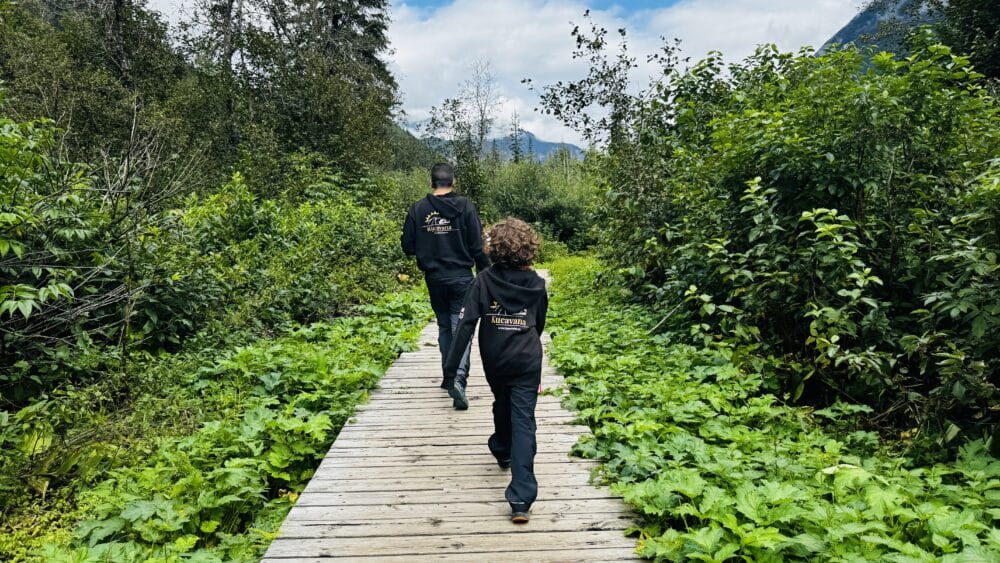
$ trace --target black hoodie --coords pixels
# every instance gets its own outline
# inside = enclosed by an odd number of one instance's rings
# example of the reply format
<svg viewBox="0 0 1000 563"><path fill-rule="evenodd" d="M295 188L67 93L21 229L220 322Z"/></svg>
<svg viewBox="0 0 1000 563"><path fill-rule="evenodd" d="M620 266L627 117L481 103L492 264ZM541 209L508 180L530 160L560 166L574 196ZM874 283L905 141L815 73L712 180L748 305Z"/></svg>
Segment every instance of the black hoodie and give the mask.
<svg viewBox="0 0 1000 563"><path fill-rule="evenodd" d="M533 271L509 270L494 266L482 271L473 282L466 296L460 322L444 367L445 378L454 378L460 360L472 336L476 323L482 318L479 331L479 346L487 378L494 381L499 380L505 383L531 384L536 385L540 382L542 351L540 336L544 329L547 311L548 299L544 280Z"/></svg>
<svg viewBox="0 0 1000 563"><path fill-rule="evenodd" d="M417 257L417 264L429 280L471 275L471 268L475 264L478 272L489 266L489 260L483 252L482 227L475 207L470 200L451 192L441 196L429 195L411 206L405 221L401 242L403 251L408 255Z"/></svg>

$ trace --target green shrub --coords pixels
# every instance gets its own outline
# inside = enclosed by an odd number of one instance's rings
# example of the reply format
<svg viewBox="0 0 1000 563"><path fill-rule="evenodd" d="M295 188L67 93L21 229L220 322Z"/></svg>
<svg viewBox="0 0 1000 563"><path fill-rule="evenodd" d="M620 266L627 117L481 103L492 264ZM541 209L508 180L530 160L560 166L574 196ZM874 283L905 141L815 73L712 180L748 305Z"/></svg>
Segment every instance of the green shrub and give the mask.
<svg viewBox="0 0 1000 563"><path fill-rule="evenodd" d="M113 220L121 218L109 213L84 166L49 156L55 148L54 130L47 123L19 122L0 117L0 166L5 170L0 180L0 320L4 325L0 338L0 393L13 404L21 404L38 392L68 380L84 377L117 361L115 348L100 356L94 349L121 334L111 321L121 319L119 309L125 298L121 253L130 235L119 236Z"/></svg>
<svg viewBox="0 0 1000 563"><path fill-rule="evenodd" d="M990 456L980 439L961 446L956 462L923 466L879 446L879 437L866 429L857 415L872 412L869 407L839 403L822 410L788 406L763 388L766 373L747 366L739 350L722 343L692 346L684 332L653 333L658 321L646 307L625 303L594 260L575 258L553 264L550 355L569 386L568 404L593 431L575 446L576 454L604 460L601 473L639 514L639 553L650 559L676 561L993 561L1000 557L1000 495L1000 461Z"/></svg>
<svg viewBox="0 0 1000 563"><path fill-rule="evenodd" d="M275 323L287 319L305 322L338 316L398 285L396 277L413 269L399 248L399 219L355 205L348 191L332 184L312 189L312 197L299 203L286 200L257 200L238 174L220 190L208 197L192 196L178 212L179 227L167 235L158 247L160 256L168 256L163 265L169 296L158 297L158 303L178 303L185 307L185 316L202 320L229 310L235 325L257 322Z"/></svg>
<svg viewBox="0 0 1000 563"><path fill-rule="evenodd" d="M508 216L513 216L531 223L550 239L566 245L574 250L581 250L590 243L591 206L596 193L583 164L577 161L566 151L561 151L542 163L534 161L492 163L486 186L483 191L480 209L487 222L493 222Z"/></svg>
<svg viewBox="0 0 1000 563"><path fill-rule="evenodd" d="M908 59L849 50L816 56L809 52L786 54L765 46L746 61L725 67L717 54L682 72L667 66L668 77L644 99L606 91L626 107L620 132L593 168L608 192L599 214L603 255L625 275L626 289L664 312L679 312L663 326L685 329L694 324L694 341L723 340L742 347L749 362L767 362L766 387L810 404L827 405L839 399L871 405L887 433L919 427L931 452L954 451L957 444L988 435L998 423L998 363L993 350L1000 349L1000 284L997 191L1000 113L967 59L921 35ZM570 106L575 99L571 89L564 92Z"/></svg>
<svg viewBox="0 0 1000 563"><path fill-rule="evenodd" d="M341 318L292 330L287 336L237 348L185 375L185 379L176 383L181 394L199 396L202 424L193 434L162 438L148 460L109 471L104 480L79 494L80 512L88 516L76 531L79 547L50 546L39 553L47 560L56 561L114 557L169 560L178 557L199 557L203 560L252 560L258 558L345 422L399 352L410 348L429 317L425 296L410 292L389 297L363 310L366 316Z"/></svg>

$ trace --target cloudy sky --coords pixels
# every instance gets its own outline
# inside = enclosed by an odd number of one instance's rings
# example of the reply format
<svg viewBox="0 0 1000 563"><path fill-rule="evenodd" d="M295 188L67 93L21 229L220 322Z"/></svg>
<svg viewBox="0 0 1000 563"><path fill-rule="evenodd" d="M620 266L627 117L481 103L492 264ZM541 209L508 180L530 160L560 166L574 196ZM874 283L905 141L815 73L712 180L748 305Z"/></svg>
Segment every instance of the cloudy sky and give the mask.
<svg viewBox="0 0 1000 563"><path fill-rule="evenodd" d="M394 52L390 57L391 66L401 86L404 108L411 123L425 118L430 107L455 94L475 61L489 61L505 102L500 122L507 122L514 111L518 112L522 126L545 140L579 142L579 136L563 128L555 120L534 112L537 97L520 82L525 77L540 85L582 77L586 67L570 58L574 44L570 34L574 23L583 23L583 12L590 8L594 21L610 29L628 28L631 51L644 61L644 54L655 52L661 36L680 39L685 55L699 58L711 50L721 51L729 60L737 60L751 53L757 44L774 43L784 50L796 50L804 45L820 46L858 12L859 0L392 0L390 36Z"/></svg>
<svg viewBox="0 0 1000 563"><path fill-rule="evenodd" d="M796 50L804 45L819 46L850 20L859 10L860 0L391 0L391 25L389 31L393 52L388 57L401 88L402 105L409 123L417 123L426 118L430 107L456 95L474 63L489 62L504 102L500 114L500 129L505 130L511 114L516 111L524 128L547 140L580 143L580 137L550 118L534 112L537 98L520 80L530 78L539 86L582 77L586 70L582 62L570 58L574 44L570 34L574 23L583 23L583 11L590 9L595 22L609 29L627 28L632 52L642 62L645 55L656 51L661 37L681 39L685 55L698 59L711 50L721 51L729 60L738 60L751 53L757 44L774 43L784 50ZM185 0L150 0L150 5L164 12L173 23L183 18Z"/></svg>

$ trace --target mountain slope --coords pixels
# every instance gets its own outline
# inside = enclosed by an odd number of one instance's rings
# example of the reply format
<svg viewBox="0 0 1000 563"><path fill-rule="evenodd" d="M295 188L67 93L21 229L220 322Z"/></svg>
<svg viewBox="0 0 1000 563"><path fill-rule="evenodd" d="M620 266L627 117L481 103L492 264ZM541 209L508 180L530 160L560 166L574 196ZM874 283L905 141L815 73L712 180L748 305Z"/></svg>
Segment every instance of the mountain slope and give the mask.
<svg viewBox="0 0 1000 563"><path fill-rule="evenodd" d="M916 26L933 22L934 18L922 7L922 0L877 0L870 3L844 27L822 46L820 52L828 51L835 45L875 46L879 51L904 52L903 41L908 31Z"/></svg>
<svg viewBox="0 0 1000 563"><path fill-rule="evenodd" d="M584 155L584 151L579 147L569 143L543 141L529 131L522 131L522 137L520 143L521 153L526 155L530 152L538 159L543 161L552 156L562 148L569 150L571 155L577 159L582 159ZM494 140L501 155L506 158L510 158L513 153L513 144L512 140L509 136L495 139ZM488 144L487 148L488 150L492 147Z"/></svg>

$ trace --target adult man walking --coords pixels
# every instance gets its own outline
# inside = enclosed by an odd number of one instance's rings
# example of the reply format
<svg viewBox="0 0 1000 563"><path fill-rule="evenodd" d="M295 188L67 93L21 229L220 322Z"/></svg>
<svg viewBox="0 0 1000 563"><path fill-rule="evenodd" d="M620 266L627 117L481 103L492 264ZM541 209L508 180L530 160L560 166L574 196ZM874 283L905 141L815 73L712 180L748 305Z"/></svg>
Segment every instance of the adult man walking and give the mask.
<svg viewBox="0 0 1000 563"><path fill-rule="evenodd" d="M403 251L410 256L416 256L418 266L424 273L432 307L436 317L439 330L438 342L443 362L448 354L459 320L459 315L467 290L473 279L471 269L474 264L478 273L491 265L483 250L482 227L476 208L470 200L454 193L454 171L447 163L438 163L431 168L431 186L433 193L413 204L407 214L401 239ZM468 373L470 344L466 349L457 371L464 380ZM443 376L440 387L450 391L454 380ZM456 399L455 406L460 406Z"/></svg>

